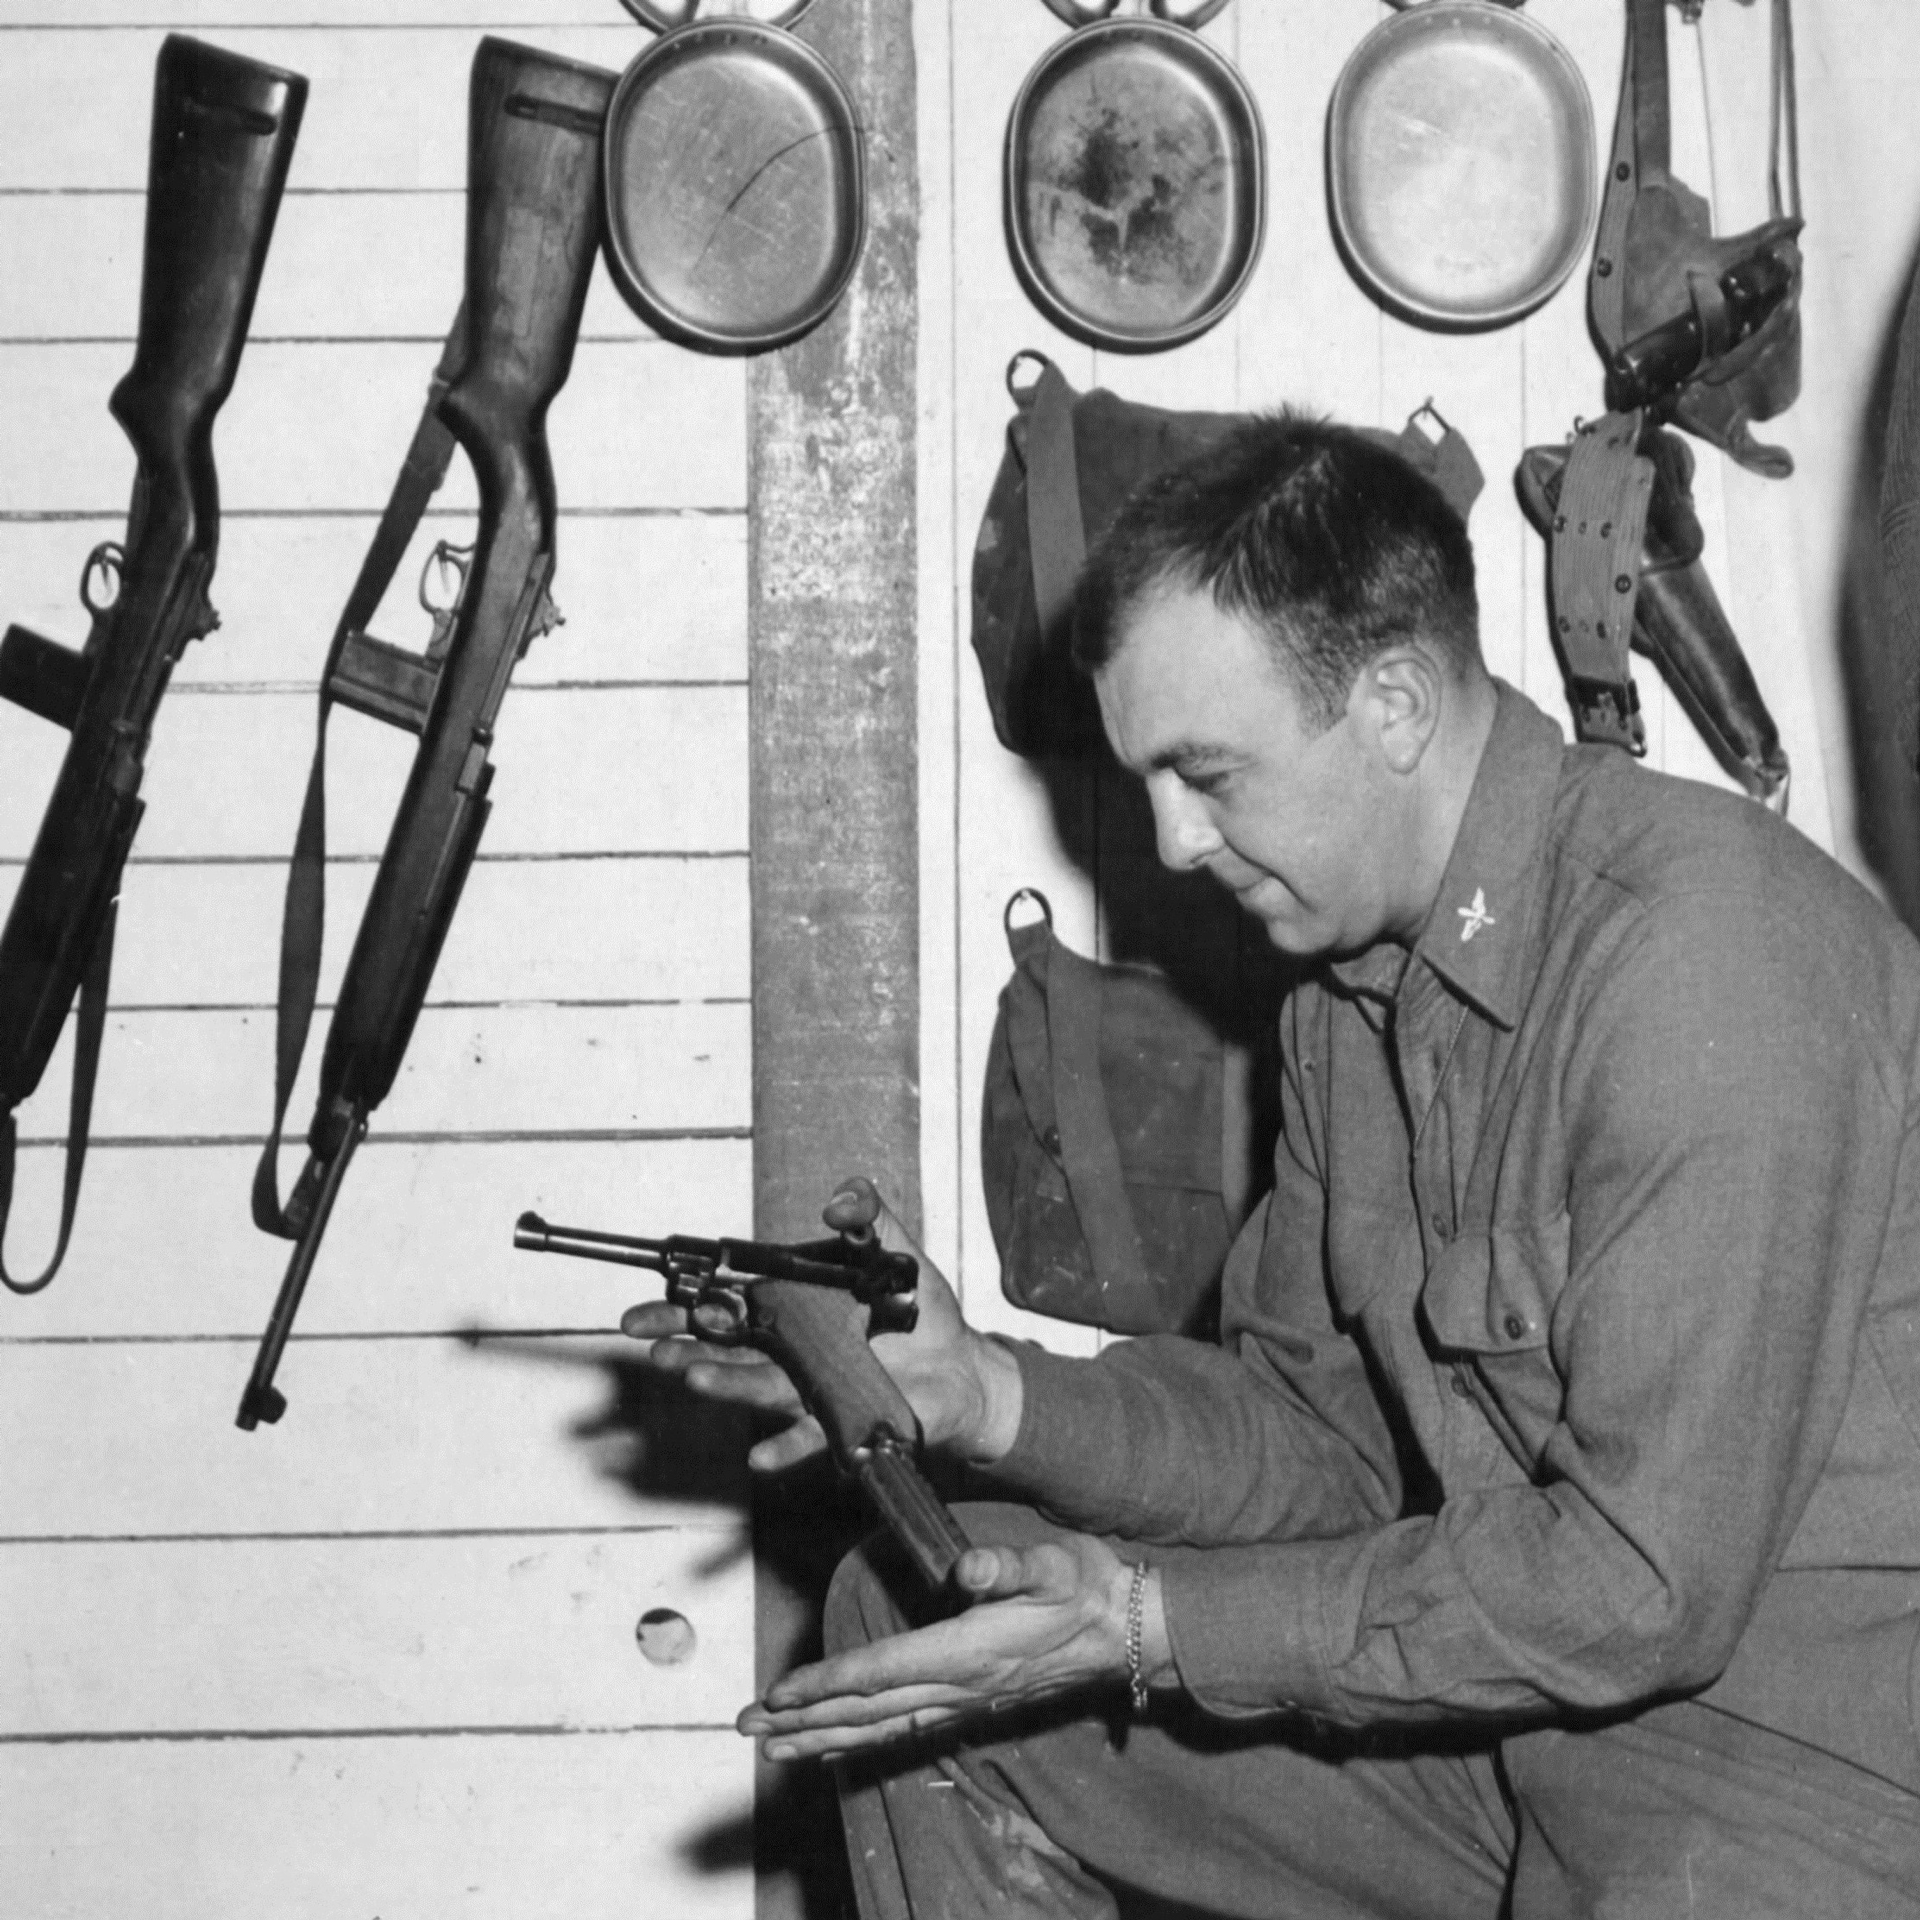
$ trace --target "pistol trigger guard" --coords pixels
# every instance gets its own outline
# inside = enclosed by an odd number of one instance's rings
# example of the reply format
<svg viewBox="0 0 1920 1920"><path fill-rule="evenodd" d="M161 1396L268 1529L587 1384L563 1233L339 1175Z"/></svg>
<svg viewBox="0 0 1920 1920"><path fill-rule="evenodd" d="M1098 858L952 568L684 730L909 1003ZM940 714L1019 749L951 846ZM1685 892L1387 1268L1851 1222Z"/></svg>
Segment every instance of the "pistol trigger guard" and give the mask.
<svg viewBox="0 0 1920 1920"><path fill-rule="evenodd" d="M124 564L124 550L118 542L101 542L90 552L84 565L79 590L81 602L88 613L97 617L111 610L118 600ZM94 597L93 586L96 575L111 581L112 593L108 598L98 600Z"/></svg>
<svg viewBox="0 0 1920 1920"><path fill-rule="evenodd" d="M714 1344L733 1345L745 1343L749 1326L748 1305L743 1291L736 1287L709 1282L701 1288L689 1312L689 1324L699 1337Z"/></svg>

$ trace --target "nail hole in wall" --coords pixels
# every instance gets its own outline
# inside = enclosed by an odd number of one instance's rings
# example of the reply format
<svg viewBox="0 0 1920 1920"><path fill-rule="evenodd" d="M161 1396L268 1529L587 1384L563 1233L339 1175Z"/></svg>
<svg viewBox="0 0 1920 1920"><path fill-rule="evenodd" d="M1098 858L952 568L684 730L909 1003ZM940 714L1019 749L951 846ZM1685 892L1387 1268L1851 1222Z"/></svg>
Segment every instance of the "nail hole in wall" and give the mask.
<svg viewBox="0 0 1920 1920"><path fill-rule="evenodd" d="M696 1643L696 1635L691 1623L677 1611L667 1608L652 1608L641 1615L636 1627L636 1638L643 1657L656 1666L670 1666L682 1663L693 1653Z"/></svg>

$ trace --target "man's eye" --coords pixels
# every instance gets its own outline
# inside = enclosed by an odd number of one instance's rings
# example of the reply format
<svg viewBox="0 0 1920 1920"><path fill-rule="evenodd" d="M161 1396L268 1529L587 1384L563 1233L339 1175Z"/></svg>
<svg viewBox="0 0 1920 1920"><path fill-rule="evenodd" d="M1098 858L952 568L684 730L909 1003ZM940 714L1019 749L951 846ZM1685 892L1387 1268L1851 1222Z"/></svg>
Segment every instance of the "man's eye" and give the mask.
<svg viewBox="0 0 1920 1920"><path fill-rule="evenodd" d="M1213 797L1223 790L1230 778L1229 771L1221 769L1188 772L1181 776L1183 784L1193 793L1206 797Z"/></svg>

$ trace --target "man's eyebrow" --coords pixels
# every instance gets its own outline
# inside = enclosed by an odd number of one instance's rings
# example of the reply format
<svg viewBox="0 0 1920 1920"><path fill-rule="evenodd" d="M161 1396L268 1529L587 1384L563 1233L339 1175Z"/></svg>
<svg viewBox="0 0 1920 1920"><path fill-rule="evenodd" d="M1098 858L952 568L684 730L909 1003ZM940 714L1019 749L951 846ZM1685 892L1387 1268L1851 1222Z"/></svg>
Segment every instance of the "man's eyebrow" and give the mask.
<svg viewBox="0 0 1920 1920"><path fill-rule="evenodd" d="M1196 741L1174 741L1156 751L1146 763L1148 771L1173 770L1193 770L1223 766L1234 761L1238 756L1222 744Z"/></svg>

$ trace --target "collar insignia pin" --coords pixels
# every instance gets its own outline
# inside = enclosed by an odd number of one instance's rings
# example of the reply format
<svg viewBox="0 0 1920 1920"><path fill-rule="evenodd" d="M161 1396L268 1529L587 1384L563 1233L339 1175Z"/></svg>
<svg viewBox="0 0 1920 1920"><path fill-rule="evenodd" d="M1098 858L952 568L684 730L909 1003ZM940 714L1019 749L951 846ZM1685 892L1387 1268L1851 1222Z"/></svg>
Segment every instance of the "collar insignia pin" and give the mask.
<svg viewBox="0 0 1920 1920"><path fill-rule="evenodd" d="M1463 921L1460 937L1462 943L1469 942L1481 929L1497 925L1496 918L1488 911L1483 888L1476 888L1471 905L1456 910Z"/></svg>

